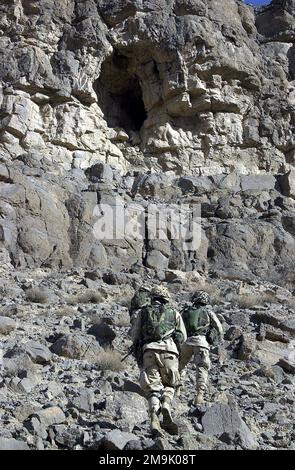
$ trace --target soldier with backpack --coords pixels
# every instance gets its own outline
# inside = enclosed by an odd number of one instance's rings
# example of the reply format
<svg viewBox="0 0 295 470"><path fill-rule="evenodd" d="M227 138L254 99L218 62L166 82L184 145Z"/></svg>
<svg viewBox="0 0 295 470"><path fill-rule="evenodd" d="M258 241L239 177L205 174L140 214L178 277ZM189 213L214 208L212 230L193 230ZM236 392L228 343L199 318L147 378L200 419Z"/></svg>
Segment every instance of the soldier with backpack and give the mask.
<svg viewBox="0 0 295 470"><path fill-rule="evenodd" d="M180 314L175 310L169 306L170 295L168 290L164 287L160 286L155 286L151 293L151 303L141 309L140 315L138 315L132 329L132 336L135 355L140 366L140 384L148 399L152 433L154 436L163 434L161 427L171 434L177 434L178 430L176 424L173 420L171 412L171 406L175 391L180 379L178 358L180 345L186 340L186 331ZM160 415L162 414L163 420L160 424Z"/></svg>
<svg viewBox="0 0 295 470"><path fill-rule="evenodd" d="M194 405L200 405L204 403L204 395L207 388L208 377L211 364L209 352L210 346L216 344L221 339L223 332L222 326L219 320L213 311L209 307L210 300L207 292L203 291L196 291L192 297L192 302L183 309L181 313L187 332L187 341L182 345L180 355L179 366L182 379L184 378L184 369L192 357L196 366L196 393L194 401Z"/></svg>

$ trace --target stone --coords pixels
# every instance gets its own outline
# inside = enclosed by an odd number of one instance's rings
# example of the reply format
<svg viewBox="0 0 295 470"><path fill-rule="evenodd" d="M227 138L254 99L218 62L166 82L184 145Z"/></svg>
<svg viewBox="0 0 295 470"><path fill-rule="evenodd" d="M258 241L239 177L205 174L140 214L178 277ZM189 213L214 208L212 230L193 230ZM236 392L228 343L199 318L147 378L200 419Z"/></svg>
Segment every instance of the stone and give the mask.
<svg viewBox="0 0 295 470"><path fill-rule="evenodd" d="M0 449L1 451L6 450L10 450L14 451L21 450L21 451L25 450L29 450L29 447L26 442L25 442L21 440L10 438L6 438L0 437Z"/></svg>
<svg viewBox="0 0 295 470"><path fill-rule="evenodd" d="M16 407L14 411L14 415L18 421L23 422L31 415L33 414L41 408L41 405L40 405L36 403L28 402L24 402L26 403L21 404L17 407Z"/></svg>
<svg viewBox="0 0 295 470"><path fill-rule="evenodd" d="M179 187L181 188L183 192L191 191L196 192L201 192L210 191L212 188L212 183L208 177L202 177L181 177L178 182Z"/></svg>
<svg viewBox="0 0 295 470"><path fill-rule="evenodd" d="M249 360L253 358L256 348L256 340L255 335L251 334L243 334L241 338L241 343L238 352L238 359L243 360Z"/></svg>
<svg viewBox="0 0 295 470"><path fill-rule="evenodd" d="M111 327L107 324L103 322L101 322L91 326L88 330L87 333L94 336L102 347L111 347L113 342L116 337L116 334Z"/></svg>
<svg viewBox="0 0 295 470"><path fill-rule="evenodd" d="M52 407L45 408L39 411L38 411L31 416L32 419L35 418L40 422L40 424L46 428L53 425L58 424L65 422L66 418L65 414L64 413L60 407L56 406L52 406Z"/></svg>
<svg viewBox="0 0 295 470"><path fill-rule="evenodd" d="M1 118L1 223L0 236L4 243L2 254L8 264L23 267L67 268L78 265L90 269L124 267L137 264L157 270L157 277L163 279L163 272L169 268L218 272L250 279L254 276L280 279L282 269L292 283L294 240L289 218L279 223L280 215L273 206L287 206L292 195L294 156L292 111L294 93L291 86L294 69L294 51L292 31L293 3L286 2L280 11L276 3L266 13L241 3L229 2L227 15L218 3L184 0L164 3L153 0L142 7L136 2L80 2L73 14L71 1L56 10L56 0L48 7L46 0L38 2L41 31L25 28L35 19L37 8L29 6L18 12L17 19L5 10L6 28L2 35ZM97 238L96 230L91 230L105 202L113 207L118 194L123 203L145 207L156 199L166 203L191 202L190 197L198 198L194 202L202 204L207 235L210 231L210 249L204 259L192 258L182 247L166 255L160 250L148 250L145 241L124 235L111 247L109 237ZM26 45L21 52L8 36L15 20L21 26L20 37ZM244 229L235 220L245 221L251 215L251 228ZM64 42L57 48L58 38L63 37L63 24L69 25ZM270 11L275 25L276 34L268 29ZM215 207L226 196L230 202ZM234 65L232 61L232 48L236 48ZM142 22L134 20L140 12ZM47 19L51 15L54 28ZM262 41L255 41L258 33ZM219 224L227 219L228 225Z"/></svg>
<svg viewBox="0 0 295 470"><path fill-rule="evenodd" d="M242 191L256 190L263 191L267 190L269 191L275 189L276 183L276 178L272 175L264 174L266 175L241 175L240 177L241 187Z"/></svg>
<svg viewBox="0 0 295 470"><path fill-rule="evenodd" d="M99 449L101 439L111 430L136 434L123 448L164 449L241 449L239 433L224 425L218 437L206 435L200 422L211 404L198 408L191 406L196 373L189 365L181 397L175 399L175 414L187 429L178 436L150 441L147 403L138 387L137 366L132 355L120 366L120 358L103 362L102 344L113 347L105 356L119 351L122 356L128 348L128 322L120 316L126 314L134 291L142 284L169 283L177 307L181 308L192 290L210 286L216 311L224 314L226 341L213 349L208 400L233 405L258 438L258 449L294 448L294 380L292 350L294 339L294 295L295 237L294 208L295 128L295 89L294 0L276 0L259 9L241 1L171 0L4 1L0 3L0 315L16 321L17 327L1 338L0 410L3 439L24 439L32 449ZM198 249L189 251L177 234L178 225L170 224L165 237L153 238L146 225L150 209L160 209L162 223L165 209L183 207L202 208L202 227ZM67 417L66 421L48 426L33 415L46 407L58 406ZM97 336L85 332L102 320L117 335L114 339L98 332ZM268 414L262 405L272 400L279 408ZM42 345L27 347L32 342Z"/></svg>
<svg viewBox="0 0 295 470"><path fill-rule="evenodd" d="M283 343L289 343L291 339L291 335L285 332L282 332L281 330L270 325L266 325L262 324L261 326L260 324L259 334L257 339L262 340L266 339L272 341L279 341Z"/></svg>
<svg viewBox="0 0 295 470"><path fill-rule="evenodd" d="M143 450L142 443L138 440L132 440L128 442L127 443L124 448L125 451L138 451Z"/></svg>
<svg viewBox="0 0 295 470"><path fill-rule="evenodd" d="M232 341L236 340L242 336L242 334L243 334L241 329L235 326L231 326L226 332L224 336L225 340Z"/></svg>
<svg viewBox="0 0 295 470"><path fill-rule="evenodd" d="M8 376L19 377L34 377L36 373L36 367L30 358L27 354L20 351L16 352L15 348L10 349L12 350L8 350L4 356L3 363L4 371Z"/></svg>
<svg viewBox="0 0 295 470"><path fill-rule="evenodd" d="M27 353L34 363L41 364L45 364L50 363L52 355L48 347L38 342L34 341L29 341L23 346L23 350Z"/></svg>
<svg viewBox="0 0 295 470"><path fill-rule="evenodd" d="M93 391L86 388L79 388L81 389L77 390L75 396L70 399L70 406L71 406L79 410L79 411L91 413L94 409L95 396Z"/></svg>
<svg viewBox="0 0 295 470"><path fill-rule="evenodd" d="M294 374L295 372L295 350L291 350L286 353L284 357L283 357L279 360L278 365L287 372Z"/></svg>
<svg viewBox="0 0 295 470"><path fill-rule="evenodd" d="M239 312L231 314L229 318L230 324L240 327L246 328L249 324L250 320L249 314L241 312Z"/></svg>
<svg viewBox="0 0 295 470"><path fill-rule="evenodd" d="M107 396L105 404L106 410L111 411L116 418L116 424L122 426L123 429L127 431L132 431L135 425L142 423L148 419L146 399L142 396L136 393L125 391L114 391L111 395Z"/></svg>
<svg viewBox="0 0 295 470"><path fill-rule="evenodd" d="M12 379L9 384L10 388L17 392L18 393L28 394L33 390L37 383L36 381L31 378L24 377L23 379L15 378Z"/></svg>
<svg viewBox="0 0 295 470"><path fill-rule="evenodd" d="M58 339L51 347L51 351L57 355L73 359L95 360L97 356L101 350L100 346L94 338L80 334L74 334L65 335Z"/></svg>
<svg viewBox="0 0 295 470"><path fill-rule="evenodd" d="M127 432L123 432L117 429L115 429L106 434L102 440L101 441L100 450L123 450L127 444L128 442L133 441L131 442L138 441L138 437L131 433Z"/></svg>
<svg viewBox="0 0 295 470"><path fill-rule="evenodd" d="M97 178L100 180L105 181L112 181L114 176L113 175L113 171L110 165L105 164L101 163L97 163L86 170L86 174L88 174L90 178L90 179Z"/></svg>
<svg viewBox="0 0 295 470"><path fill-rule="evenodd" d="M289 197L295 198L295 172L294 168L291 168L291 170L280 178L280 182L282 189L283 194Z"/></svg>
<svg viewBox="0 0 295 470"><path fill-rule="evenodd" d="M220 439L226 439L232 444L240 446L244 449L257 449L258 444L254 435L239 415L237 411L232 408L228 405L220 403L216 403L207 410L201 420L205 435L218 437Z"/></svg>
<svg viewBox="0 0 295 470"><path fill-rule="evenodd" d="M73 322L73 328L76 329L80 330L82 332L86 331L85 330L85 323L84 319L74 319Z"/></svg>
<svg viewBox="0 0 295 470"><path fill-rule="evenodd" d="M152 269L163 271L166 271L168 267L169 262L169 258L159 251L157 250L153 250L148 253L146 260L146 266Z"/></svg>
<svg viewBox="0 0 295 470"><path fill-rule="evenodd" d="M75 445L82 443L83 437L83 431L78 427L80 426L70 426L70 427L63 425L55 425L54 428L54 439L57 444L65 448L69 449L73 449Z"/></svg>
<svg viewBox="0 0 295 470"><path fill-rule="evenodd" d="M8 317L1 317L0 315L0 335L7 335L16 329L17 325L15 321L12 319Z"/></svg>
<svg viewBox="0 0 295 470"><path fill-rule="evenodd" d="M284 369L277 365L273 365L271 366L263 366L255 372L255 376L256 375L269 378L274 380L278 384L282 382L285 378L285 374Z"/></svg>
<svg viewBox="0 0 295 470"><path fill-rule="evenodd" d="M129 392L136 393L140 395L145 396L145 395L139 384L130 380L126 379L124 382L124 391Z"/></svg>

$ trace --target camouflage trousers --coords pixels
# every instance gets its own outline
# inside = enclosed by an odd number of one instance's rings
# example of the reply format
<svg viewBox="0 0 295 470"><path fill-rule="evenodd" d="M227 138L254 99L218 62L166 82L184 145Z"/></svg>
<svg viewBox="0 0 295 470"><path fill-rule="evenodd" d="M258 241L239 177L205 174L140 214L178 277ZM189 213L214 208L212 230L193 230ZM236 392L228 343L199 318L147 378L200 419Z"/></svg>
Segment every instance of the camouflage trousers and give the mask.
<svg viewBox="0 0 295 470"><path fill-rule="evenodd" d="M146 394L148 400L153 398L161 400L167 398L172 401L176 387L180 384L179 364L177 355L166 351L152 350L145 350L143 357L143 364L140 375L140 383L141 387Z"/></svg>
<svg viewBox="0 0 295 470"><path fill-rule="evenodd" d="M206 347L195 346L189 345L185 343L182 347L179 360L179 368L181 376L181 382L183 382L185 375L184 367L190 362L193 356L193 362L196 367L196 386L197 390L206 390L207 388L209 373L211 366L209 351Z"/></svg>

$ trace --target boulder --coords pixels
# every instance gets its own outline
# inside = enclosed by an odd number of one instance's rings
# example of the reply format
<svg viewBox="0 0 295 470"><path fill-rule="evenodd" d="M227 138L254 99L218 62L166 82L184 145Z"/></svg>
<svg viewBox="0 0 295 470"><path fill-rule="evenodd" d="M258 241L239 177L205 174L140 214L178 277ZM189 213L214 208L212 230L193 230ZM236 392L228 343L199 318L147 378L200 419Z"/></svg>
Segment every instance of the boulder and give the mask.
<svg viewBox="0 0 295 470"><path fill-rule="evenodd" d="M34 363L41 364L45 364L50 363L52 355L48 347L38 342L34 341L30 341L24 345L23 349L28 355L32 360Z"/></svg>
<svg viewBox="0 0 295 470"><path fill-rule="evenodd" d="M113 340L116 338L116 334L113 330L108 324L104 322L100 322L93 325L88 329L88 334L95 336L96 339L102 347L111 347L112 345Z"/></svg>
<svg viewBox="0 0 295 470"><path fill-rule="evenodd" d="M12 350L8 350L4 355L3 364L4 370L6 375L16 377L31 377L35 376L36 372L36 367L29 356L26 353L19 351L16 352L14 348Z"/></svg>
<svg viewBox="0 0 295 470"><path fill-rule="evenodd" d="M52 345L51 350L54 353L60 356L67 357L72 359L76 359L95 360L97 356L101 350L101 348L97 341L89 336L76 333L71 334L66 334L61 337Z"/></svg>
<svg viewBox="0 0 295 470"><path fill-rule="evenodd" d="M148 253L146 259L146 266L149 268L154 269L158 271L166 271L168 268L169 262L169 258L163 254L163 253L158 250L153 250L149 252Z"/></svg>
<svg viewBox="0 0 295 470"><path fill-rule="evenodd" d="M142 396L137 393L134 393L126 391L123 392L119 391L114 391L111 395L107 396L105 404L106 410L112 413L112 415L116 417L116 424L126 431L132 431L135 425L142 423L148 419L147 406L146 399Z"/></svg>
<svg viewBox="0 0 295 470"><path fill-rule="evenodd" d="M240 346L238 352L238 359L243 360L249 360L253 358L255 350L256 350L256 336L250 333L248 334L244 333L241 338L241 341Z"/></svg>
<svg viewBox="0 0 295 470"><path fill-rule="evenodd" d="M94 408L95 396L93 391L86 388L81 388L77 390L76 391L75 396L71 398L69 404L73 407L79 410L79 411L91 413L92 412Z"/></svg>
<svg viewBox="0 0 295 470"><path fill-rule="evenodd" d="M16 439L12 438L6 438L0 437L0 449L1 451L6 450L10 450L14 451L21 450L29 450L27 443L21 440Z"/></svg>
<svg viewBox="0 0 295 470"><path fill-rule="evenodd" d="M92 182L93 181L100 180L106 182L110 182L112 181L114 176L112 167L110 165L101 163L96 163L96 164L90 167L86 170L86 174Z"/></svg>
<svg viewBox="0 0 295 470"><path fill-rule="evenodd" d="M83 430L78 426L67 426L62 424L54 426L54 439L57 444L67 449L73 449L76 444L82 444L83 438Z"/></svg>
<svg viewBox="0 0 295 470"><path fill-rule="evenodd" d="M242 335L242 330L238 327L234 326L231 326L226 332L224 336L225 340L229 341L233 341L239 339Z"/></svg>
<svg viewBox="0 0 295 470"><path fill-rule="evenodd" d="M205 435L214 436L224 441L241 447L244 449L256 449L258 445L256 438L242 419L237 411L228 405L221 403L216 403L206 411L201 420Z"/></svg>
<svg viewBox="0 0 295 470"><path fill-rule="evenodd" d="M34 378L30 378L26 377L21 379L17 377L14 377L9 383L9 387L13 390L18 393L25 394L29 394L34 388L37 384L37 380L34 380Z"/></svg>
<svg viewBox="0 0 295 470"><path fill-rule="evenodd" d="M135 435L131 433L127 432L123 432L118 429L115 429L106 434L102 440L101 441L100 449L103 450L123 450L127 444L128 442L133 441L131 442L137 441L140 439Z"/></svg>
<svg viewBox="0 0 295 470"><path fill-rule="evenodd" d="M213 184L209 177L205 176L195 177L197 176L184 176L179 179L178 184L178 185L181 189L183 193L190 192L201 193L212 190L213 186Z"/></svg>
<svg viewBox="0 0 295 470"><path fill-rule="evenodd" d="M295 169L293 166L290 171L287 173L281 176L279 180L281 186L282 192L285 196L295 199Z"/></svg>
<svg viewBox="0 0 295 470"><path fill-rule="evenodd" d="M0 316L0 335L7 335L11 332L15 330L17 326L16 322L12 319L8 317Z"/></svg>
<svg viewBox="0 0 295 470"><path fill-rule="evenodd" d="M269 191L275 189L276 183L276 179L273 175L269 174L260 174L258 175L241 175L240 178L241 187L242 191L256 190L263 191Z"/></svg>
<svg viewBox="0 0 295 470"><path fill-rule="evenodd" d="M287 351L284 357L283 357L279 360L278 365L287 372L294 374L295 374L295 350L290 350L292 351Z"/></svg>
<svg viewBox="0 0 295 470"><path fill-rule="evenodd" d="M39 411L38 411L31 416L31 418L36 418L40 423L40 424L46 428L48 428L48 427L56 424L60 424L66 421L66 417L63 411L60 407L56 406L52 406L52 407L45 408Z"/></svg>

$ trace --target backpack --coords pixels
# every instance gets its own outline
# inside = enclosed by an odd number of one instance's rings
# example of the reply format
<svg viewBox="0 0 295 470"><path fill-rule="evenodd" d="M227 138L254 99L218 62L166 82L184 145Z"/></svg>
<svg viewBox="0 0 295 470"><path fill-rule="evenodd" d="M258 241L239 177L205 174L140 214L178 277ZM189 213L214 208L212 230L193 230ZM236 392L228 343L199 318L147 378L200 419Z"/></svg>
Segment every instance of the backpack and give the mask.
<svg viewBox="0 0 295 470"><path fill-rule="evenodd" d="M141 328L142 344L146 344L152 342L160 341L171 332L171 337L175 329L176 323L176 312L170 307L164 304L158 304L147 305L141 311Z"/></svg>
<svg viewBox="0 0 295 470"><path fill-rule="evenodd" d="M196 335L204 335L210 345L216 345L219 341L221 337L221 333L215 320L214 315L210 315L207 308L203 307L197 308L193 306L186 306L182 312L182 318L184 322L187 332L188 337Z"/></svg>
<svg viewBox="0 0 295 470"><path fill-rule="evenodd" d="M151 297L150 293L141 291L137 291L139 292L136 292L131 301L131 306L130 304L129 313L131 317L137 310L138 310L149 304L151 301Z"/></svg>
<svg viewBox="0 0 295 470"><path fill-rule="evenodd" d="M211 321L210 323L210 317L207 308L203 307L197 308L193 306L186 306L182 312L182 318L184 322L187 332L187 336L202 335L206 335L209 333Z"/></svg>

